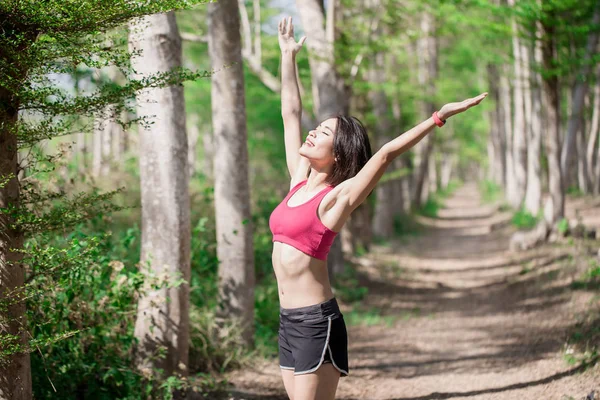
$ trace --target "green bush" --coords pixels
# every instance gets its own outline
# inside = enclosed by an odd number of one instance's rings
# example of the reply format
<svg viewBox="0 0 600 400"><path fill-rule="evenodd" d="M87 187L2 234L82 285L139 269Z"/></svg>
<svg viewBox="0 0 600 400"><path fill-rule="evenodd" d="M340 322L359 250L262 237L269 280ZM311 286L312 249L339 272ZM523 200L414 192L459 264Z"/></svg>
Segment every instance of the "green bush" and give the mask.
<svg viewBox="0 0 600 400"><path fill-rule="evenodd" d="M417 211L421 215L433 218L437 217L438 211L442 206L438 199L432 194L427 200Z"/></svg>
<svg viewBox="0 0 600 400"><path fill-rule="evenodd" d="M523 209L520 209L514 214L511 220L512 224L521 229L532 229L538 222L541 215L537 217Z"/></svg>
<svg viewBox="0 0 600 400"><path fill-rule="evenodd" d="M415 221L414 217L410 214L401 214L395 216L393 225L394 227L394 234L396 237L407 236L411 236L418 235L422 231L422 227Z"/></svg>

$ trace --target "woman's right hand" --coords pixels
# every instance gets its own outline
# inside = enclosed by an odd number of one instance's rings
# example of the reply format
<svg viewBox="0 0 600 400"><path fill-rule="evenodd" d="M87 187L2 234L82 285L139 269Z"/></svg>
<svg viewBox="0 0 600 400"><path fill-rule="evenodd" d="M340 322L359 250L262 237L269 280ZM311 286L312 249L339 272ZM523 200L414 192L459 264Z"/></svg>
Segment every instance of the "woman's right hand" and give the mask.
<svg viewBox="0 0 600 400"><path fill-rule="evenodd" d="M299 42L296 42L294 38L294 33L292 21L292 17L287 17L289 18L284 18L279 22L278 29L279 34L278 37L280 48L283 53L290 53L294 55L298 53L302 47L306 39L306 35L302 37Z"/></svg>

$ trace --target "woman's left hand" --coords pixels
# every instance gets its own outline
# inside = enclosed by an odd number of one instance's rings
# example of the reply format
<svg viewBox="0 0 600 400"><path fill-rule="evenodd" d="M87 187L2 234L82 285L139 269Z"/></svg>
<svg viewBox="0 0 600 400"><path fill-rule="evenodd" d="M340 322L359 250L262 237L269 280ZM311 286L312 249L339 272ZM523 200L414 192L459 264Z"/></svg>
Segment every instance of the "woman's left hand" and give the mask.
<svg viewBox="0 0 600 400"><path fill-rule="evenodd" d="M479 104L489 93L485 92L475 97L467 99L461 102L457 102L449 103L443 106L438 113L438 117L443 120L445 120L452 116L460 113L465 111L470 108Z"/></svg>

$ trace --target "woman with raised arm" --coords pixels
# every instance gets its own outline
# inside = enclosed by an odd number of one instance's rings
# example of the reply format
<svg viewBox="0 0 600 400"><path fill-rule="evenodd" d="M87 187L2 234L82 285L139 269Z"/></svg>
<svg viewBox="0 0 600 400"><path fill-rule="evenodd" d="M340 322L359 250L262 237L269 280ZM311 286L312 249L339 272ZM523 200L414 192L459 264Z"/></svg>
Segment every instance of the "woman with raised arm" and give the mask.
<svg viewBox="0 0 600 400"><path fill-rule="evenodd" d="M296 55L301 49L306 37L295 42L291 17L279 22L279 43L282 54L282 86L281 93L287 167L291 177L290 191L270 216L269 225L273 235L272 261L277 280L280 305L279 362L286 391L291 400L325 400L334 399L340 376L348 376L347 332L344 320L332 291L328 277L326 259L332 242L350 215L366 198L373 189L393 159L412 147L437 125L441 127L448 118L478 104L486 97L487 93L460 102L447 104L425 121L386 144L372 156L367 133L360 121L354 117L338 116L327 119L309 132L306 140L302 141L301 122L302 107L296 75Z"/></svg>

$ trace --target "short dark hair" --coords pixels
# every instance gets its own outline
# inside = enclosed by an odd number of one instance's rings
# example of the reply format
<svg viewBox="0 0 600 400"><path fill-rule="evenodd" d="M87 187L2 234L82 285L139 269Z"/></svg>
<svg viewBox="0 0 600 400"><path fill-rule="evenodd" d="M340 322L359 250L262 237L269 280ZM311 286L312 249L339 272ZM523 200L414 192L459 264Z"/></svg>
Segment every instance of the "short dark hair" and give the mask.
<svg viewBox="0 0 600 400"><path fill-rule="evenodd" d="M369 160L372 154L369 138L366 129L358 118L350 116L339 115L334 117L337 121L336 131L334 137L334 142L333 147L334 155L337 159L334 164L332 173L327 180L328 185L336 186L346 180L355 176Z"/></svg>

